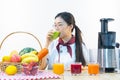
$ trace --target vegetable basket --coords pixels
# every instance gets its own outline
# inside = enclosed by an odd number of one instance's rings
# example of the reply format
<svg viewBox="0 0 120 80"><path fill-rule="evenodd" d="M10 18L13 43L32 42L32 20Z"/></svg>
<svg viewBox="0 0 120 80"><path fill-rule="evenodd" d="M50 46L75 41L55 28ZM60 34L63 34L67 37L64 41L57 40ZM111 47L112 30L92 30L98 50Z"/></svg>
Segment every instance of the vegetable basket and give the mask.
<svg viewBox="0 0 120 80"><path fill-rule="evenodd" d="M42 48L42 46L38 38L34 35L28 32L20 31L15 31L17 32L13 32L7 35L2 41L0 45L0 51L2 47L4 42L5 42L8 37L14 34L24 34L22 35L26 34L32 36L37 42L38 47L39 45L39 49L40 47L39 52ZM9 65L13 65L17 67L17 73L21 73L22 71L22 63L20 62L2 62L1 60L0 65L0 71L6 72L5 71L6 67ZM39 60L38 65L39 67L40 65L42 61L43 60ZM26 44L26 43L25 42L25 44ZM33 44L34 44L34 43L33 42ZM29 48L29 45L28 46Z"/></svg>

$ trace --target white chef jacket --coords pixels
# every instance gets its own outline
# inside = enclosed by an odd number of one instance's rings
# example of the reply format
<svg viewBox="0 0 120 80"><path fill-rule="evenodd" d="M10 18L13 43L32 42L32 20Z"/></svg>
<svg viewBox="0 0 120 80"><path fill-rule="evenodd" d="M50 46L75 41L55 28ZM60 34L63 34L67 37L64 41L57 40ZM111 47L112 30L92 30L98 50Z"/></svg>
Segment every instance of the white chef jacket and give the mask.
<svg viewBox="0 0 120 80"><path fill-rule="evenodd" d="M76 58L75 55L76 57L75 50L75 43L74 43L70 45L72 50L72 58L70 55L67 50L67 46L60 45L59 48L60 46L60 52L59 54L56 48L56 47L58 43L58 39L55 40L50 44L49 49L49 53L47 59L48 65L48 69L52 69L53 62L54 63L58 63L58 59L59 60L61 61L59 62L64 64L64 67L65 69L70 68L70 64L75 62ZM83 54L87 63L88 63L89 58L88 53L88 51L85 45L83 44L82 43Z"/></svg>

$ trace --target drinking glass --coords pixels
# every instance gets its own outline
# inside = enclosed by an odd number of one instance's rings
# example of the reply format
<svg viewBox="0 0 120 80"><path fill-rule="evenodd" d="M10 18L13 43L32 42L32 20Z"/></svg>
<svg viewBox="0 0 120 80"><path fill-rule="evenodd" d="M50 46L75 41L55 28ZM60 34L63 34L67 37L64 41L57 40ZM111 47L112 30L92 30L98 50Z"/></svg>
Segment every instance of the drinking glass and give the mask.
<svg viewBox="0 0 120 80"><path fill-rule="evenodd" d="M82 65L81 62L75 62L77 63L72 63L71 66L71 74L74 75L80 74L81 72Z"/></svg>
<svg viewBox="0 0 120 80"><path fill-rule="evenodd" d="M98 52L97 49L89 49L89 56L88 69L88 74L93 75L91 74L95 75L99 73L99 64L97 62L97 56Z"/></svg>
<svg viewBox="0 0 120 80"><path fill-rule="evenodd" d="M37 74L39 66L38 67L38 63L32 62L34 63L25 64L27 63L23 64L22 65L22 70L25 75L30 75L35 76Z"/></svg>
<svg viewBox="0 0 120 80"><path fill-rule="evenodd" d="M89 63L88 66L88 74L93 75L95 75L99 73L99 65L100 64L96 63L92 62L94 63Z"/></svg>
<svg viewBox="0 0 120 80"><path fill-rule="evenodd" d="M60 32L56 30L53 30L53 35L51 35L51 37L53 40L58 38L60 34Z"/></svg>
<svg viewBox="0 0 120 80"><path fill-rule="evenodd" d="M93 48L88 50L89 54L88 53L89 57L89 61L90 63L93 62L97 62L98 49Z"/></svg>
<svg viewBox="0 0 120 80"><path fill-rule="evenodd" d="M64 73L64 64L62 63L54 63L53 66L53 71L54 73L59 75Z"/></svg>

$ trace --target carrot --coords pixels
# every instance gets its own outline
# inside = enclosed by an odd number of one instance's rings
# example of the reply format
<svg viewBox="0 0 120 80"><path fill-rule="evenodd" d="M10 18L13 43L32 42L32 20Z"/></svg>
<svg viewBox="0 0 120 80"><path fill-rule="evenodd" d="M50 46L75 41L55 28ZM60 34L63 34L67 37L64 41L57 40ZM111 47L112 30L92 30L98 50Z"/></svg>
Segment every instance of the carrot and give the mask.
<svg viewBox="0 0 120 80"><path fill-rule="evenodd" d="M39 60L40 60L48 54L48 49L47 48L43 48L39 53L38 51L38 56Z"/></svg>

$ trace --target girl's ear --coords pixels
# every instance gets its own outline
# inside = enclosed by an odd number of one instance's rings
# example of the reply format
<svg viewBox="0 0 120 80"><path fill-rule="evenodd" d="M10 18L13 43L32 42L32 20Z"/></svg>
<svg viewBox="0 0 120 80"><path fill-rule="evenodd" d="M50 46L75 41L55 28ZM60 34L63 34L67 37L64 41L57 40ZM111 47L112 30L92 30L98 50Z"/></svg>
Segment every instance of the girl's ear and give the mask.
<svg viewBox="0 0 120 80"><path fill-rule="evenodd" d="M71 23L70 27L72 31L73 28L73 25Z"/></svg>

